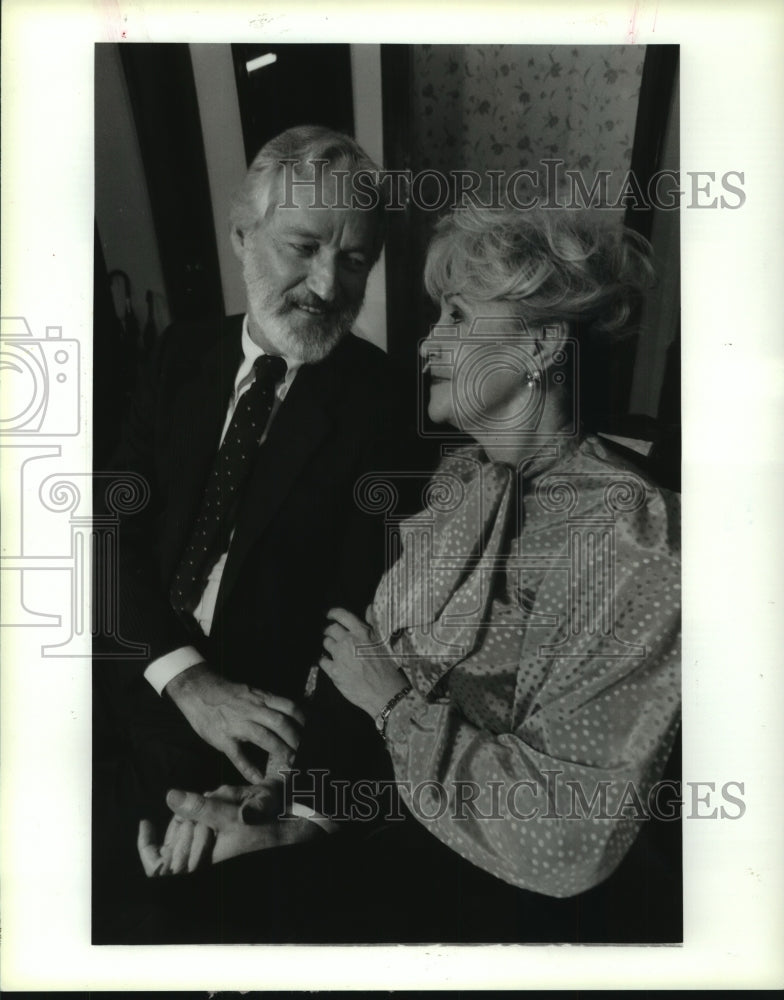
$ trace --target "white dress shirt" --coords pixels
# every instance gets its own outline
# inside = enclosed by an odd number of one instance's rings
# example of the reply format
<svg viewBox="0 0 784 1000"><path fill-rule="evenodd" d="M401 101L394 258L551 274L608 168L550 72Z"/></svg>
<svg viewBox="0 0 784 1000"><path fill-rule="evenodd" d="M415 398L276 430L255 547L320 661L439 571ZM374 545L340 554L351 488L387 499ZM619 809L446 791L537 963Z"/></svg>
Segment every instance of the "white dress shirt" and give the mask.
<svg viewBox="0 0 784 1000"><path fill-rule="evenodd" d="M151 662L145 670L145 677L160 695L174 677L204 659L194 647L185 645ZM248 317L244 316L241 342L243 359L236 374L233 393L228 406L220 441L222 442L231 422L238 400L253 382L253 366L256 359L266 353L251 339L248 327ZM205 636L210 634L219 589L228 553L228 548L216 561L209 573L203 593L193 615ZM286 375L276 388L276 399L267 426L261 440L263 442L278 409L297 374L299 363L287 360Z"/></svg>

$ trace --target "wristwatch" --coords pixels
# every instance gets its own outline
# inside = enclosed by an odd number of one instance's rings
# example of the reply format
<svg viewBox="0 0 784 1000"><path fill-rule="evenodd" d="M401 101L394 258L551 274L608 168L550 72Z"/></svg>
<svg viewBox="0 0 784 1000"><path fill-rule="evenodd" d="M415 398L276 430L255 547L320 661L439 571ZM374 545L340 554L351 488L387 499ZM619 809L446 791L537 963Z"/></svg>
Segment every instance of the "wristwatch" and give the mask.
<svg viewBox="0 0 784 1000"><path fill-rule="evenodd" d="M388 718L392 710L412 689L412 685L408 684L395 694L376 717L375 722L376 729L382 738L386 739L386 729Z"/></svg>

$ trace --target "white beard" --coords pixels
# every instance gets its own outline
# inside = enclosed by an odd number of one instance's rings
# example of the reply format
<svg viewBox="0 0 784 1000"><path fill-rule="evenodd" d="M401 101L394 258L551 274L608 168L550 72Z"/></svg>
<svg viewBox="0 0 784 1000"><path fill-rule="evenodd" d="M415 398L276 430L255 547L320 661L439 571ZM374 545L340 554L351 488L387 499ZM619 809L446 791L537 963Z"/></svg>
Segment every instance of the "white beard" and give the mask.
<svg viewBox="0 0 784 1000"><path fill-rule="evenodd" d="M316 363L324 359L351 330L363 302L332 310L324 316L311 315L297 308L298 299L288 295L281 303L277 293L271 290L263 273L256 270L254 258L249 254L242 265L250 316L270 344L291 362L306 364Z"/></svg>

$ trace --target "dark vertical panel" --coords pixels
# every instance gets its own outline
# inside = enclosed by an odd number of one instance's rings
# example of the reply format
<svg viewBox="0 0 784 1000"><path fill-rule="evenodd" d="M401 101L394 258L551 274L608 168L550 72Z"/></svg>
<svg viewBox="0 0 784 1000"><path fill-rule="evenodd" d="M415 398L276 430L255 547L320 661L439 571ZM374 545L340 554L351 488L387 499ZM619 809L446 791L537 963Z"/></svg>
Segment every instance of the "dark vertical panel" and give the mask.
<svg viewBox="0 0 784 1000"><path fill-rule="evenodd" d="M386 278L387 292L387 329L388 351L393 358L404 358L416 339L419 263L411 245L414 238L413 206L409 201L404 208L390 211L387 226ZM389 170L412 170L410 150L411 88L411 66L409 46L395 44L381 46L383 139L384 147L384 166Z"/></svg>
<svg viewBox="0 0 784 1000"><path fill-rule="evenodd" d="M135 377L135 355L124 338L122 326L116 314L110 288L109 279L97 226L94 225L93 380L93 463L96 470L105 468L118 438L120 426Z"/></svg>
<svg viewBox="0 0 784 1000"><path fill-rule="evenodd" d="M678 121L670 122L670 116L677 114L677 104L674 100L679 60L679 47L675 45L648 45L644 62L631 167L641 189L646 192L651 179L661 169L679 168ZM654 306L654 314L647 319L648 336L671 339L667 352L658 410L650 435L655 440L650 459L650 469L661 483L669 488L680 489L681 440L680 351L681 346L679 324L673 333L669 323ZM661 209L649 203L643 208L627 207L625 223L651 240L660 265L670 269L665 289L677 296L680 286L677 277L680 266L678 249L679 211ZM675 149L666 152L665 145L668 129L674 137ZM669 211L666 221L660 214ZM659 212L659 225L654 224Z"/></svg>
<svg viewBox="0 0 784 1000"><path fill-rule="evenodd" d="M286 129L301 124L325 125L353 136L354 120L350 54L350 46L346 44L272 44L233 44L232 52L247 163L250 163L264 143ZM250 60L269 54L275 56L275 61L249 73L246 66Z"/></svg>
<svg viewBox="0 0 784 1000"><path fill-rule="evenodd" d="M427 244L436 213L424 211L408 201L404 208L390 208L387 218L386 257L387 349L398 372L401 411L409 415L410 423L433 433L436 429L425 413L418 413L419 358L417 346L437 317L437 311L424 292L423 275ZM382 99L384 166L388 170L417 172L422 167L411 159L411 104L412 84L411 47L407 45L381 45ZM436 461L438 444L436 438L420 438L420 452L411 460L419 468L430 468Z"/></svg>
<svg viewBox="0 0 784 1000"><path fill-rule="evenodd" d="M189 50L186 44L122 44L120 51L130 97L146 178L172 320L191 320L223 314L223 301L208 179L197 99Z"/></svg>
<svg viewBox="0 0 784 1000"><path fill-rule="evenodd" d="M631 164L631 170L642 191L646 192L651 178L661 167L661 154L672 105L673 91L678 67L679 45L647 45L643 66ZM644 236L650 239L655 209L649 202L642 206L628 205L625 216L626 224Z"/></svg>
<svg viewBox="0 0 784 1000"><path fill-rule="evenodd" d="M436 321L438 312L424 291L423 278L427 247L433 226L440 212L426 210L409 199L404 208L393 208L388 211L386 264L388 352L406 370L415 372L418 364L417 344L428 332L431 324ZM415 175L422 170L422 163L412 161L411 152L412 80L411 47L404 45L383 45L381 49L384 164L387 170L410 171ZM423 195L423 200L427 202L428 195Z"/></svg>
<svg viewBox="0 0 784 1000"><path fill-rule="evenodd" d="M637 338L630 335L619 342L594 345L585 357L581 380L583 390L582 403L584 424L588 429L647 439L659 437L656 421L630 415L630 394L637 355ZM661 154L672 105L673 87L677 71L679 47L675 45L648 45L646 51L641 81L630 170L644 196L652 177L662 167ZM627 204L624 223L647 239L651 238L656 208L645 198L645 204ZM635 321L641 320L641 310Z"/></svg>

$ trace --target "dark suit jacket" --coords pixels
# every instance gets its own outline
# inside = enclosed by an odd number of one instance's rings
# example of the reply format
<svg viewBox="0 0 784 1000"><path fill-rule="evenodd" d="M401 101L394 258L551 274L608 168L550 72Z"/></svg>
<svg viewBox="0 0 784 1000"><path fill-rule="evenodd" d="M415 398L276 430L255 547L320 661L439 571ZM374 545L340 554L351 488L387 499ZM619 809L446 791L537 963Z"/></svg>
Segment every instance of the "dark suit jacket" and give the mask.
<svg viewBox="0 0 784 1000"><path fill-rule="evenodd" d="M142 673L149 661L183 645L197 645L211 665L227 677L302 701L308 670L319 659L326 611L335 604L363 614L384 568L384 526L380 517L363 512L354 500L355 483L365 472L392 468L401 442L383 352L352 335L341 342L324 362L302 367L278 410L257 459L239 508L209 640L170 607L168 587L188 538L216 451L241 354L241 316L220 322L171 328L163 337L133 408L114 469L136 471L149 482L150 500L144 509L124 520L120 541L120 632L124 639L149 644L149 659L114 665L148 705L150 688ZM387 764L370 719L342 699L322 673L296 766L326 768L345 777L371 777Z"/></svg>

